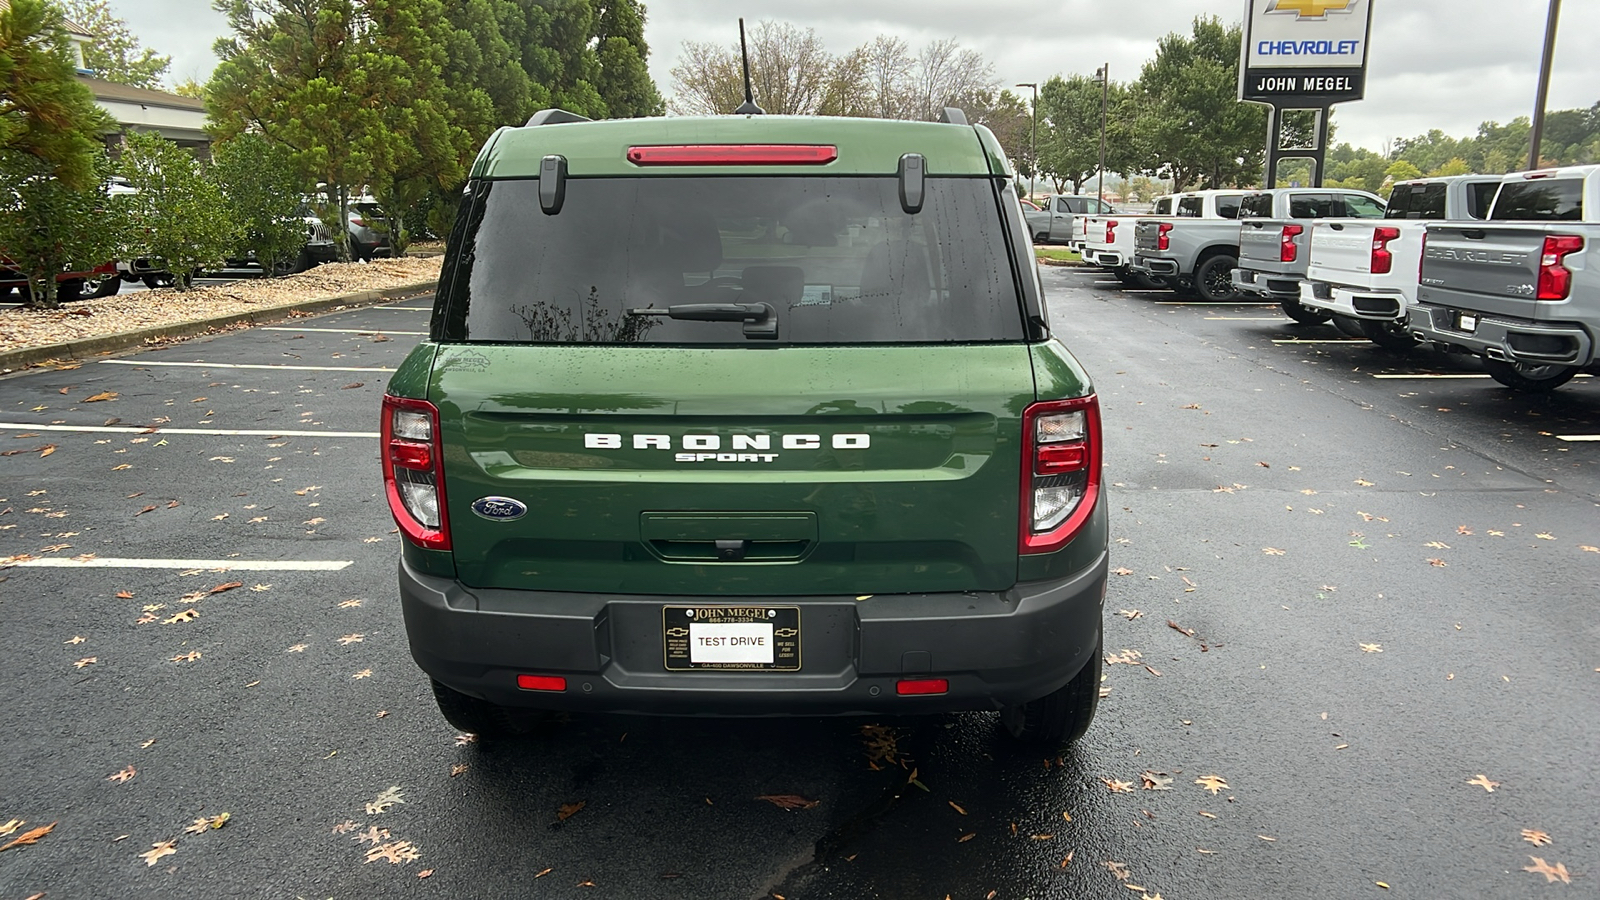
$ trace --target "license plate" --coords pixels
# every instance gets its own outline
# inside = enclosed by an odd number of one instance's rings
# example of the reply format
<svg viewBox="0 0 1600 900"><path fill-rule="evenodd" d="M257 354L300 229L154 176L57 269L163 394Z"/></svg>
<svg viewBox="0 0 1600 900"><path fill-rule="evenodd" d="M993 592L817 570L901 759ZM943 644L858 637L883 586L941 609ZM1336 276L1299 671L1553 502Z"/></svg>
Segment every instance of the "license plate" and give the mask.
<svg viewBox="0 0 1600 900"><path fill-rule="evenodd" d="M1462 313L1457 315L1457 325L1459 330L1470 333L1475 332L1478 321L1478 317L1475 315Z"/></svg>
<svg viewBox="0 0 1600 900"><path fill-rule="evenodd" d="M801 669L799 607L687 606L668 606L663 608L664 665L666 669L676 671L696 669L794 671Z"/></svg>

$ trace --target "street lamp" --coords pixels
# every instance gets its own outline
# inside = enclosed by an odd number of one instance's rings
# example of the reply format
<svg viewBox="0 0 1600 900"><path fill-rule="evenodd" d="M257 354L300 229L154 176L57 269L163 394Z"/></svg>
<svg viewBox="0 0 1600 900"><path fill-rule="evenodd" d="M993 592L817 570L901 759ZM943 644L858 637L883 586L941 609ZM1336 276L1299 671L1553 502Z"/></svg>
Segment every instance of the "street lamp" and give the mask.
<svg viewBox="0 0 1600 900"><path fill-rule="evenodd" d="M1016 87L1029 87L1033 90L1032 107L1030 166L1029 198L1032 198L1035 187L1035 179L1038 167L1037 156L1037 104L1038 88L1037 83L1017 83Z"/></svg>
<svg viewBox="0 0 1600 900"><path fill-rule="evenodd" d="M1544 47L1536 95L1536 106L1532 121L1528 170L1539 169L1540 157L1540 148L1545 122L1549 84L1555 46L1560 6L1560 0L1550 0Z"/></svg>
<svg viewBox="0 0 1600 900"><path fill-rule="evenodd" d="M1100 137L1099 165L1097 173L1098 200L1102 209L1104 208L1104 182L1106 143L1107 109L1109 82L1109 63L1107 62L1096 71L1096 76L1102 83L1102 117Z"/></svg>

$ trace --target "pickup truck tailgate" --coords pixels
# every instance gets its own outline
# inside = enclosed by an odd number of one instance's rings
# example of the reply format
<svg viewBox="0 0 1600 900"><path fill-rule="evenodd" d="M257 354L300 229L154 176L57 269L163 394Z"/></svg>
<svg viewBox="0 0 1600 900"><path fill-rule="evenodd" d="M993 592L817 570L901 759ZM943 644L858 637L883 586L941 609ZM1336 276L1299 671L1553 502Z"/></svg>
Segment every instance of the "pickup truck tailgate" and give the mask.
<svg viewBox="0 0 1600 900"><path fill-rule="evenodd" d="M1418 290L1418 302L1536 321L1557 321L1574 319L1572 283L1581 279L1592 246L1585 233L1593 227L1532 224L1492 224L1428 225ZM1543 288L1550 299L1539 299Z"/></svg>
<svg viewBox="0 0 1600 900"><path fill-rule="evenodd" d="M1372 246L1375 229L1381 224L1370 220L1325 220L1315 224L1311 230L1310 251L1307 275L1309 279L1341 285L1364 286L1372 281ZM1421 238L1419 230L1413 240Z"/></svg>
<svg viewBox="0 0 1600 900"><path fill-rule="evenodd" d="M1246 219L1241 221L1239 267L1253 270L1278 274L1304 273L1308 254L1306 250L1307 231L1312 223L1264 219ZM1295 250L1292 260L1283 260L1286 228L1293 230L1291 240Z"/></svg>

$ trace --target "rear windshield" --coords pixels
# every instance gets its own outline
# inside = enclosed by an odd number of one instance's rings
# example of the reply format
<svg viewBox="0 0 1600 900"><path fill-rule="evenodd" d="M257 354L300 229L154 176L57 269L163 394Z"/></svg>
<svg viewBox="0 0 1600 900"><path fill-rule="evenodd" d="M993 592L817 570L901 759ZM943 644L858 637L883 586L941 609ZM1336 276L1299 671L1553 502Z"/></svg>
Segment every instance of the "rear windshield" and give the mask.
<svg viewBox="0 0 1600 900"><path fill-rule="evenodd" d="M507 343L778 344L1009 342L1024 340L1023 314L994 184L982 178L929 178L921 212L904 213L895 177L659 177L569 179L559 214L542 213L536 180L482 183L460 243L450 248L452 258L440 340ZM687 320L689 304L717 304L722 316L734 304L770 305L778 337L765 336L767 322Z"/></svg>
<svg viewBox="0 0 1600 900"><path fill-rule="evenodd" d="M1392 219L1445 219L1447 184L1440 182L1422 184L1398 184L1391 193L1385 217Z"/></svg>
<svg viewBox="0 0 1600 900"><path fill-rule="evenodd" d="M1556 180L1544 179L1502 183L1490 217L1499 220L1537 220L1582 221L1582 192L1583 182L1580 177Z"/></svg>
<svg viewBox="0 0 1600 900"><path fill-rule="evenodd" d="M1226 219L1235 219L1239 217L1242 195L1217 195L1216 200L1217 213L1220 217Z"/></svg>
<svg viewBox="0 0 1600 900"><path fill-rule="evenodd" d="M1470 184L1468 190L1468 208L1467 213L1470 218L1479 220L1487 218L1500 185L1498 182L1480 182Z"/></svg>
<svg viewBox="0 0 1600 900"><path fill-rule="evenodd" d="M1273 213L1273 195L1266 193L1256 193L1245 196L1241 203L1238 218L1271 218Z"/></svg>

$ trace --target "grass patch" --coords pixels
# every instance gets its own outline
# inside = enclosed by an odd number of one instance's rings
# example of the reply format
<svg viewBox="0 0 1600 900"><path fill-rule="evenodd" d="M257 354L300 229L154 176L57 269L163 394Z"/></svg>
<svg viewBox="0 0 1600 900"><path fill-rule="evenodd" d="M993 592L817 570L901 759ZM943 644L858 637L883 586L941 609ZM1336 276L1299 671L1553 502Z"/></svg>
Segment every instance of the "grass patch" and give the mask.
<svg viewBox="0 0 1600 900"><path fill-rule="evenodd" d="M1075 251L1065 249L1034 247L1036 258L1068 262L1081 262L1081 255Z"/></svg>

